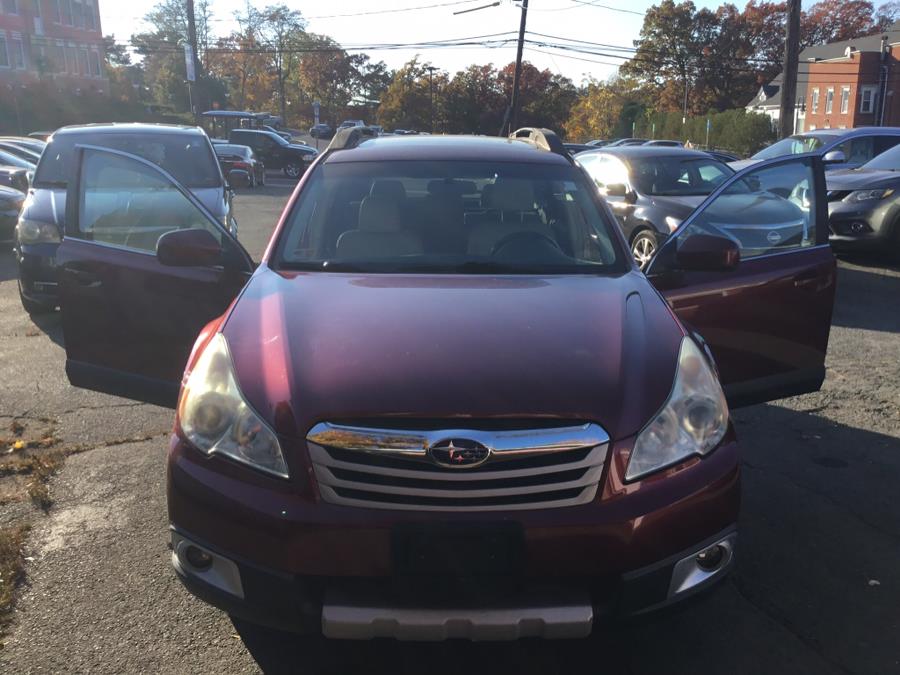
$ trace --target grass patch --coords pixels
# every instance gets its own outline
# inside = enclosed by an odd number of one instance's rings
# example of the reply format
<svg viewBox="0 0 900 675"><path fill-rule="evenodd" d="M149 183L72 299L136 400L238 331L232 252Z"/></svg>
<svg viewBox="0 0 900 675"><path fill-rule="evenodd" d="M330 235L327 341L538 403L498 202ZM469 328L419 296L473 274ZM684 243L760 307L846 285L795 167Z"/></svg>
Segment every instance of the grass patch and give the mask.
<svg viewBox="0 0 900 675"><path fill-rule="evenodd" d="M1 635L11 620L15 596L15 590L24 577L24 568L25 560L23 548L30 525L16 525L5 528L0 528L0 633Z"/></svg>

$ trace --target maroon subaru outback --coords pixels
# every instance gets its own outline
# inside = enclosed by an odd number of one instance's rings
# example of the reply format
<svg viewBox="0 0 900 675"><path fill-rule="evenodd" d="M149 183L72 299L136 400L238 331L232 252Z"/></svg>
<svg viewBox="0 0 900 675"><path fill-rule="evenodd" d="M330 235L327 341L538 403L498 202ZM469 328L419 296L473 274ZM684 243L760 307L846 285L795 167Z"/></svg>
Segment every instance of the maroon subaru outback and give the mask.
<svg viewBox="0 0 900 675"><path fill-rule="evenodd" d="M259 266L192 193L162 169L137 155L82 145L68 189L65 236L58 253L68 375L72 384L178 408L168 459L168 498L174 568L189 591L247 622L338 638L481 639L584 637L600 618L638 614L679 601L723 578L734 562L739 501L739 453L728 408L816 390L822 381L835 284L821 159L807 154L760 163L728 179L673 233L643 274L637 269L609 208L551 131L523 129L508 139L464 137L370 138L364 128L343 130L297 185Z"/></svg>

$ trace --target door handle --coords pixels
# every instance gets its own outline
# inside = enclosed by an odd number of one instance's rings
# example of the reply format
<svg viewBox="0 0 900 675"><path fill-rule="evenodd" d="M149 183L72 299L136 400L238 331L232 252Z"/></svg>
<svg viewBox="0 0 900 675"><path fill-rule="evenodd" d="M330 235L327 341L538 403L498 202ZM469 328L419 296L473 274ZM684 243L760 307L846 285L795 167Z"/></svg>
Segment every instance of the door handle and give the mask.
<svg viewBox="0 0 900 675"><path fill-rule="evenodd" d="M802 272L794 277L794 286L799 289L806 289L817 290L821 287L820 278L820 274L814 270L808 270L810 271Z"/></svg>
<svg viewBox="0 0 900 675"><path fill-rule="evenodd" d="M69 269L68 271L74 279L80 286L88 288L95 288L102 285L100 278L95 273L77 269Z"/></svg>

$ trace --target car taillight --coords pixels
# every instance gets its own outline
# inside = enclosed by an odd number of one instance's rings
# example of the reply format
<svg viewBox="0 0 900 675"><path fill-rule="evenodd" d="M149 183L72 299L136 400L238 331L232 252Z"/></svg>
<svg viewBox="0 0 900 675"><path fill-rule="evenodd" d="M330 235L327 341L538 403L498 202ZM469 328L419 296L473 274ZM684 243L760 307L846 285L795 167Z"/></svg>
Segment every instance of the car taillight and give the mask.
<svg viewBox="0 0 900 675"><path fill-rule="evenodd" d="M233 166L234 169L249 170L251 169L251 165L249 163L240 161L234 163Z"/></svg>

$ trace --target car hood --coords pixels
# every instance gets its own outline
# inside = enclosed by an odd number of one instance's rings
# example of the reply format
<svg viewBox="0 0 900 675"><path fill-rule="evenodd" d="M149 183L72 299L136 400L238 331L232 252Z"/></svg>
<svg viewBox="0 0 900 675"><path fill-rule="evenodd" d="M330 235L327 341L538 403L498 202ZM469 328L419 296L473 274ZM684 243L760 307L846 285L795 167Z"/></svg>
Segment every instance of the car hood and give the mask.
<svg viewBox="0 0 900 675"><path fill-rule="evenodd" d="M277 273L264 266L259 269L235 305L223 329L230 348L240 386L251 405L281 434L303 437L315 423L380 419L401 427L404 418L465 421L503 418L533 421L543 417L601 423L613 439L635 434L664 403L673 382L682 329L645 277L637 272L614 276L556 276L358 275L331 273Z"/></svg>
<svg viewBox="0 0 900 675"><path fill-rule="evenodd" d="M888 184L900 183L900 173L886 170L876 170L858 169L856 170L844 170L832 172L827 175L827 187L829 191L836 190L840 191L847 190L878 188Z"/></svg>
<svg viewBox="0 0 900 675"><path fill-rule="evenodd" d="M317 151L313 147L306 145L294 143L289 143L288 147L299 151L304 152L311 154L316 154Z"/></svg>
<svg viewBox="0 0 900 675"><path fill-rule="evenodd" d="M729 162L728 166L737 172L754 165L758 163L763 160L751 159L744 159L746 160L741 160Z"/></svg>
<svg viewBox="0 0 900 675"><path fill-rule="evenodd" d="M669 216L682 220L686 219L709 195L702 195L696 196L692 195L690 196L655 196L651 197L651 204L659 209Z"/></svg>
<svg viewBox="0 0 900 675"><path fill-rule="evenodd" d="M31 197L26 206L27 214L22 215L29 219L49 223L54 223L61 229L65 227L66 200L66 189L54 189L35 187L30 192ZM222 187L213 188L195 188L190 191L216 218L223 219L225 205Z"/></svg>

